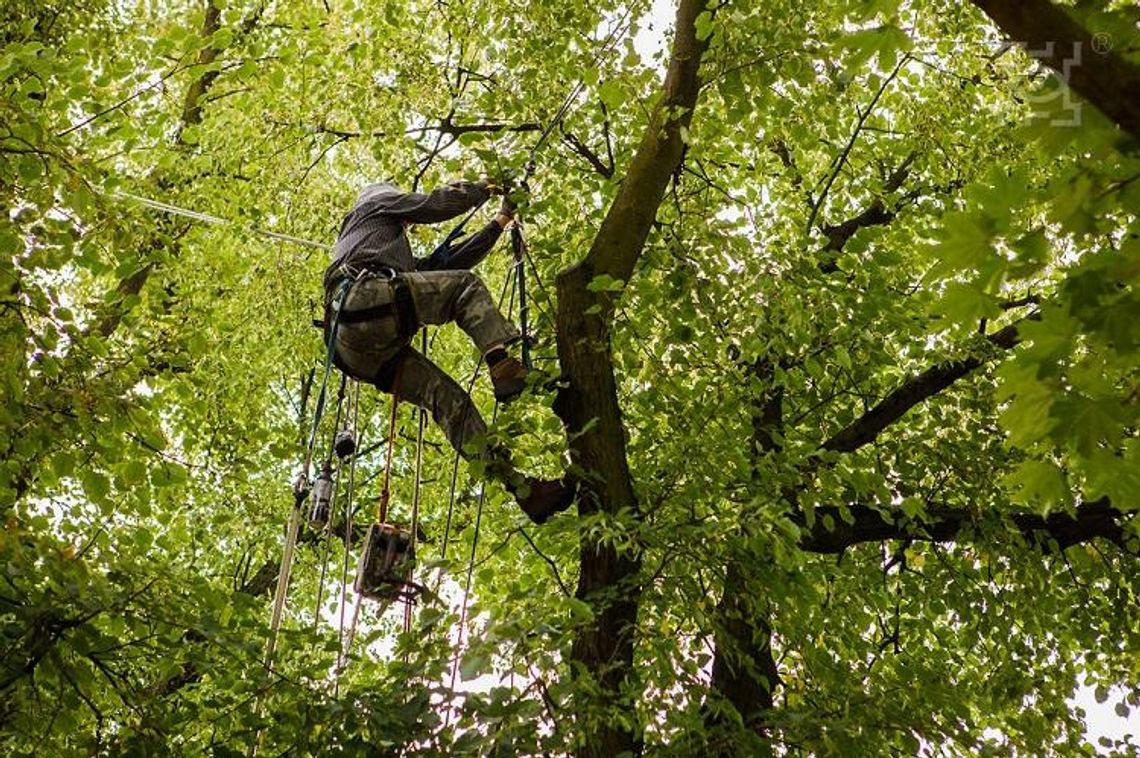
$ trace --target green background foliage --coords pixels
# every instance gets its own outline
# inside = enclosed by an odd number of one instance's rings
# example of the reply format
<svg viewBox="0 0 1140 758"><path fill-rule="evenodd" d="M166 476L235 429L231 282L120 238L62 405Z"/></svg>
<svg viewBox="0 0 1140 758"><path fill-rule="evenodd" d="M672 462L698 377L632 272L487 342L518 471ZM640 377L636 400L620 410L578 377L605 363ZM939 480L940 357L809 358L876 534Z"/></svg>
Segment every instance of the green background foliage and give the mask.
<svg viewBox="0 0 1140 758"><path fill-rule="evenodd" d="M587 749L599 724L627 731L651 754L988 755L1094 754L1071 694L1085 683L1124 716L1140 705L1138 576L1140 297L1140 158L1136 141L1085 103L1075 118L1066 92L969 4L922 1L729 2L697 16L696 35L709 43L686 147L630 281L594 280L615 302L608 334L637 509L562 516L533 529L506 494L459 463L456 506L449 512L453 457L437 428L427 425L418 578L432 588L404 633L397 610L366 606L348 665L337 674L343 542L303 531L274 669L263 667L272 587L308 419L301 386L324 363L316 318L326 253L258 235L265 227L330 245L360 185L384 178L424 190L450 178L517 171L569 91L584 86L540 153L526 204L536 365L557 376L555 276L584 257L626 174L658 98L668 50L640 43L666 33L646 2L282 2L8 3L0 14L0 550L0 749L11 755L262 754L563 754ZM583 541L639 556L637 581L611 590L638 603L633 657L617 694L571 663L571 644L609 599L573 595ZM497 412L494 426L530 473L558 476L569 442L546 394ZM1070 541L1022 525L1095 502L1112 504L1113 528ZM877 430L867 431L868 413L934 366L969 367ZM402 406L393 461L395 518L410 518L418 416ZM1081 7L1075 16L1138 61L1135 9ZM466 386L479 357L454 326L432 331L431 356ZM776 697L756 716L718 684L712 670L721 664ZM387 454L381 446L360 457L357 519L370 518ZM366 448L383 439L389 399L364 387L358 425ZM216 226L148 210L117 193L140 195L232 221ZM863 527L867 514L894 531L825 550L816 538ZM506 244L480 268L492 291L510 291ZM486 377L475 378L474 399L490 419L494 406ZM445 232L415 229L421 255ZM1098 749L1128 756L1136 746L1121 741ZM462 588L471 564L473 584L464 618ZM777 666L779 682L764 679L765 655Z"/></svg>

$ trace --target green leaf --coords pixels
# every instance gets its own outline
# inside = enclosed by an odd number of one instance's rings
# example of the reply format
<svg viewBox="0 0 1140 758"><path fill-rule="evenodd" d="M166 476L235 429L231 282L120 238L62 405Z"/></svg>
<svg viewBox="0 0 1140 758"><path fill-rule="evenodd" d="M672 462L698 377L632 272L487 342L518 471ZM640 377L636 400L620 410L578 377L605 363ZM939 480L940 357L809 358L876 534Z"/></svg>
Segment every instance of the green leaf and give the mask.
<svg viewBox="0 0 1140 758"><path fill-rule="evenodd" d="M587 289L592 292L616 292L622 290L625 285L623 280L614 278L606 274L599 274L592 279L587 285Z"/></svg>
<svg viewBox="0 0 1140 758"><path fill-rule="evenodd" d="M1063 473L1055 463L1045 460L1031 460L1020 463L1015 470L1004 478L1004 485L1010 490L1012 499L1016 502L1038 507L1046 513L1059 507L1065 507L1071 504L1072 498Z"/></svg>
<svg viewBox="0 0 1140 758"><path fill-rule="evenodd" d="M469 681L478 677L489 667L490 659L486 653L478 649L469 649L461 659L460 668L461 677L463 681Z"/></svg>
<svg viewBox="0 0 1140 758"><path fill-rule="evenodd" d="M1081 459L1080 464L1085 476L1084 494L1088 500L1096 500L1102 497L1108 497L1113 506L1122 510L1134 510L1140 508L1140 444L1135 440L1130 440L1119 453L1104 449L1096 449Z"/></svg>
<svg viewBox="0 0 1140 758"><path fill-rule="evenodd" d="M619 81L614 79L609 79L601 84L598 91L599 96L604 104L613 111L620 107L624 100L625 96Z"/></svg>
<svg viewBox="0 0 1140 758"><path fill-rule="evenodd" d="M1029 445L1045 437L1055 426L1057 420L1049 414L1053 404L1058 398L1053 386L1038 381L1036 377L1036 365L1029 362L1012 361L1001 369L1002 380L999 397L1012 398L1001 415L1002 423L1009 432L1011 443L1021 446Z"/></svg>
<svg viewBox="0 0 1140 758"><path fill-rule="evenodd" d="M1011 276L1018 278L1025 278L1036 274L1048 264L1052 255L1052 246L1043 229L1038 229L1024 235L1016 240L1011 246L1016 254L1016 262L1010 271Z"/></svg>
<svg viewBox="0 0 1140 758"><path fill-rule="evenodd" d="M1053 429L1052 436L1060 442L1074 445L1077 452L1085 456L1092 455L1100 444L1112 446L1121 438L1123 414L1119 402L1113 397L1093 398L1071 392L1055 401L1051 414L1059 420Z"/></svg>
<svg viewBox="0 0 1140 758"><path fill-rule="evenodd" d="M974 212L949 214L938 232L939 240L929 250L939 263L938 272L952 272L976 268L992 254L992 241L994 233L992 220L982 214Z"/></svg>
<svg viewBox="0 0 1140 758"><path fill-rule="evenodd" d="M896 25L885 24L877 27L857 31L843 37L841 43L855 53L852 67L859 66L877 54L883 67L893 67L897 59L897 53L908 51L913 44L908 34Z"/></svg>
<svg viewBox="0 0 1140 758"><path fill-rule="evenodd" d="M711 35L713 31L713 19L710 11L706 10L698 14L694 22L695 28L696 38L702 41L707 40Z"/></svg>

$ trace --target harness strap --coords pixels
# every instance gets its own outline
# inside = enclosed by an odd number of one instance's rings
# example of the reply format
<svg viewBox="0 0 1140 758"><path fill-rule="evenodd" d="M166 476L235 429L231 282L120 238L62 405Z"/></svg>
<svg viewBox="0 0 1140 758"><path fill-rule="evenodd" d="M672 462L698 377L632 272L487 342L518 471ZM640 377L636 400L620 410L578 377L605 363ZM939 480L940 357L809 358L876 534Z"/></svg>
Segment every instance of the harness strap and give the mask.
<svg viewBox="0 0 1140 758"><path fill-rule="evenodd" d="M361 309L342 311L340 314L339 323L343 325L359 323L376 319L397 315L397 307L395 303L386 303L386 304L369 307Z"/></svg>
<svg viewBox="0 0 1140 758"><path fill-rule="evenodd" d="M346 310L332 302L323 321L313 320L313 325L323 328L332 323L347 325L361 323L387 317L397 317L399 335L401 339L412 336L418 331L419 325L414 298L411 289L402 277L398 276L390 280L393 298L392 302L358 309Z"/></svg>

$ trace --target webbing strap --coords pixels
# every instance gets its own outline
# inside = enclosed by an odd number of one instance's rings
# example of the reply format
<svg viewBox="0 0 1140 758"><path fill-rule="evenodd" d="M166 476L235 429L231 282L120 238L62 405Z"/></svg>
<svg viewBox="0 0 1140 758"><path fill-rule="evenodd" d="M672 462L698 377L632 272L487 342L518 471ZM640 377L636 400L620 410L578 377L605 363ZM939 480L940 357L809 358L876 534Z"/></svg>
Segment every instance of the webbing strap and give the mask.
<svg viewBox="0 0 1140 758"><path fill-rule="evenodd" d="M332 300L335 304L329 325L326 349L326 357L324 374L314 413L314 421L307 449L304 471L304 475L307 479L313 450L326 399L328 377L334 364L336 332L339 324L341 311L354 282L353 280L345 279L338 286Z"/></svg>
<svg viewBox="0 0 1140 758"><path fill-rule="evenodd" d="M443 256L451 249L451 243L463 234L467 224L487 201L485 200L474 207L449 233L445 238L433 251L430 258L434 259L438 255Z"/></svg>
<svg viewBox="0 0 1140 758"><path fill-rule="evenodd" d="M525 281L525 267L524 263L527 249L521 225L517 220L511 227L511 238L515 262L517 290L519 298L519 314L520 330L522 334L521 345L522 362L529 371L533 368L530 355L530 337L528 319L529 314Z"/></svg>

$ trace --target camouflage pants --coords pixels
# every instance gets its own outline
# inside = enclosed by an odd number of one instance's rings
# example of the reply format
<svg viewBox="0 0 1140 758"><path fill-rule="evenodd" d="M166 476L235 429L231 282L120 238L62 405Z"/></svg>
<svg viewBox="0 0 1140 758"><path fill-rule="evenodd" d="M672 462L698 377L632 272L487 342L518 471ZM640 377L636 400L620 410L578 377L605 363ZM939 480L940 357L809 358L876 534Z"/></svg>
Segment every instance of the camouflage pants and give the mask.
<svg viewBox="0 0 1140 758"><path fill-rule="evenodd" d="M466 392L441 368L409 345L413 335L401 335L396 315L390 315L363 322L339 325L336 342L338 363L354 378L373 383L381 389L429 411L454 448L466 457L481 457L476 445L486 431L486 424ZM512 342L520 336L518 330L499 313L487 288L478 276L466 270L446 270L418 273L402 273L398 275L409 287L419 324L443 324L453 321L467 333L482 353L494 345ZM366 276L352 287L343 306L346 312L393 303L392 280L381 276Z"/></svg>

